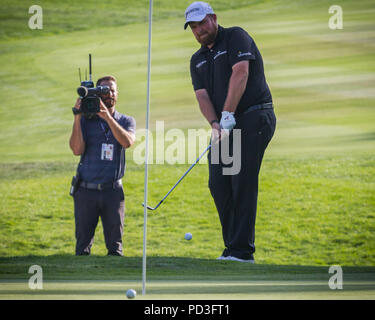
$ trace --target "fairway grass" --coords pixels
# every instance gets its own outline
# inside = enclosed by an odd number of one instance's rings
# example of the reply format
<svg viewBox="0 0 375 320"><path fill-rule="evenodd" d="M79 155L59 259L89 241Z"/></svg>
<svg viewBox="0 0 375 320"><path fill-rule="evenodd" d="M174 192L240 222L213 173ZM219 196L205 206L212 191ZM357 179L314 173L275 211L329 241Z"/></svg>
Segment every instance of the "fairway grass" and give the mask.
<svg viewBox="0 0 375 320"><path fill-rule="evenodd" d="M93 0L85 3L92 20L79 15L75 1L64 2L46 1L44 30L30 31L17 10L30 5L27 1L9 2L2 13L11 20L3 20L0 35L1 80L0 155L0 299L125 299L125 290L134 286L140 299L374 299L375 233L375 26L373 1L340 1L344 11L344 30L328 29L328 9L331 4L326 1L212 1L220 23L226 27L239 24L253 36L264 59L266 77L272 93L278 122L275 135L265 154L261 172L256 230L255 266L215 261L223 249L219 219L208 188L208 164L198 164L158 209L148 215L147 259L148 293L146 297L140 296L140 281L142 274L144 165L134 162L133 153L145 141L140 132L145 126L147 63L147 2L129 1L125 11L123 1L112 1L106 5L113 18L109 25L95 24L104 9ZM115 74L120 88L117 110L135 117L137 124L136 145L127 151L127 169L124 179L126 203L124 258L107 257L101 223L97 229L91 257L75 257L73 201L68 192L78 159L72 155L68 143L73 121L71 111L77 96L78 70L86 68L89 52L93 55L94 79L105 74ZM178 128L186 137L189 129L208 129L195 100L189 73L189 59L198 46L190 31L183 31L183 11L188 1L162 0L155 4L152 47L150 127L155 138L156 121L164 121L165 131ZM148 205L155 206L187 169L190 163L180 164L167 163L149 165ZM29 267L35 264L42 266L46 287L41 291L28 290ZM341 265L344 271L344 290L330 290L328 268L332 265ZM186 140L185 149L203 152ZM183 240L186 232L192 232L192 241ZM165 150L174 141L165 141Z"/></svg>
<svg viewBox="0 0 375 320"><path fill-rule="evenodd" d="M257 222L256 247L255 259L258 263L267 264L327 265L334 264L349 266L374 266L374 260L374 204L373 161L371 157L344 157L332 159L327 158L311 160L275 160L265 159L261 176ZM5 196L0 200L2 232L0 236L0 252L2 257L21 256L27 254L39 255L72 254L75 249L73 207L72 199L68 196L69 184L75 166L56 163L48 165L42 164L25 164L25 171L19 172L19 165L0 165L1 184L0 191ZM196 166L161 206L154 212L149 213L148 256L176 256L216 259L223 250L219 220L207 186L207 165ZM141 256L143 241L143 185L138 182L143 180L142 168L129 163L125 180L126 204L125 231L123 239L125 256ZM186 170L187 165L169 166L153 165L150 169L149 203L154 206ZM106 255L102 226L99 222L92 253L98 255ZM183 240L186 232L193 233L193 241Z"/></svg>

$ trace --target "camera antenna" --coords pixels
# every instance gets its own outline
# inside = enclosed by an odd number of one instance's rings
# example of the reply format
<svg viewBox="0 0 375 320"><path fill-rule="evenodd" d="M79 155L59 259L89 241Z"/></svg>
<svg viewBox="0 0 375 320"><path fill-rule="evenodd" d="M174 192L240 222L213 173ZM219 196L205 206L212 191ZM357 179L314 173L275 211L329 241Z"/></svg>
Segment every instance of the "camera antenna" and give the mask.
<svg viewBox="0 0 375 320"><path fill-rule="evenodd" d="M89 54L89 80L92 81L92 65L91 58L91 54Z"/></svg>
<svg viewBox="0 0 375 320"><path fill-rule="evenodd" d="M85 81L87 81L87 69L85 69Z"/></svg>
<svg viewBox="0 0 375 320"><path fill-rule="evenodd" d="M82 82L81 79L81 72L80 68L78 68L79 72L79 74L80 84Z"/></svg>

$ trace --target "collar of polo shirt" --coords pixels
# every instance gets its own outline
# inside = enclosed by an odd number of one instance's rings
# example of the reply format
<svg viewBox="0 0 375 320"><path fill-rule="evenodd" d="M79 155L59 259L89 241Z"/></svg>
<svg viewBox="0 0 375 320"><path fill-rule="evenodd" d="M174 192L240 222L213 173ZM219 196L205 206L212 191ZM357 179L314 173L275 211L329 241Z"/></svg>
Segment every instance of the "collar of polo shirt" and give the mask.
<svg viewBox="0 0 375 320"><path fill-rule="evenodd" d="M201 46L201 52L205 52L214 49L215 46L219 43L220 43L224 36L224 28L222 26L218 25L218 31L215 40L214 46L210 49L209 48L205 46Z"/></svg>

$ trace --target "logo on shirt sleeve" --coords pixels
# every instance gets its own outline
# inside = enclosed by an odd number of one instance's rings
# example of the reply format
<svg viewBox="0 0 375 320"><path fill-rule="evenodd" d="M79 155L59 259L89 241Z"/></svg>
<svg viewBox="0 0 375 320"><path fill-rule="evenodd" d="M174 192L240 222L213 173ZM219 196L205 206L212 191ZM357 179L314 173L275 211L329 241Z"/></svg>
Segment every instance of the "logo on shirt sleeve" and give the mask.
<svg viewBox="0 0 375 320"><path fill-rule="evenodd" d="M207 62L207 60L204 60L202 61L197 64L196 63L196 68L200 68L201 66Z"/></svg>
<svg viewBox="0 0 375 320"><path fill-rule="evenodd" d="M214 60L216 60L216 58L222 55L227 53L226 49L225 51L221 51L219 50L214 57Z"/></svg>
<svg viewBox="0 0 375 320"><path fill-rule="evenodd" d="M239 51L237 56L239 57L246 56L252 56L252 53L251 52L247 52L241 53L243 52Z"/></svg>

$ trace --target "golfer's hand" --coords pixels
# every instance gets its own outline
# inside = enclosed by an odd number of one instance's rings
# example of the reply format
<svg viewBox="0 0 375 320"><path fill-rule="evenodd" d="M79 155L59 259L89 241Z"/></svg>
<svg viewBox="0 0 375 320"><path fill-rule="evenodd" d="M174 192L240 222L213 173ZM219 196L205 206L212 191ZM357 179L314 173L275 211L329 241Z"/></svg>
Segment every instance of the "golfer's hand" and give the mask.
<svg viewBox="0 0 375 320"><path fill-rule="evenodd" d="M212 143L217 144L221 139L221 128L219 123L218 122L214 122L212 125L211 140Z"/></svg>
<svg viewBox="0 0 375 320"><path fill-rule="evenodd" d="M100 98L100 110L97 114L99 117L107 121L111 116L109 111Z"/></svg>
<svg viewBox="0 0 375 320"><path fill-rule="evenodd" d="M227 131L227 133L231 133L229 132L235 127L236 123L233 112L224 111L223 110L222 115L220 122L220 125L223 130Z"/></svg>

